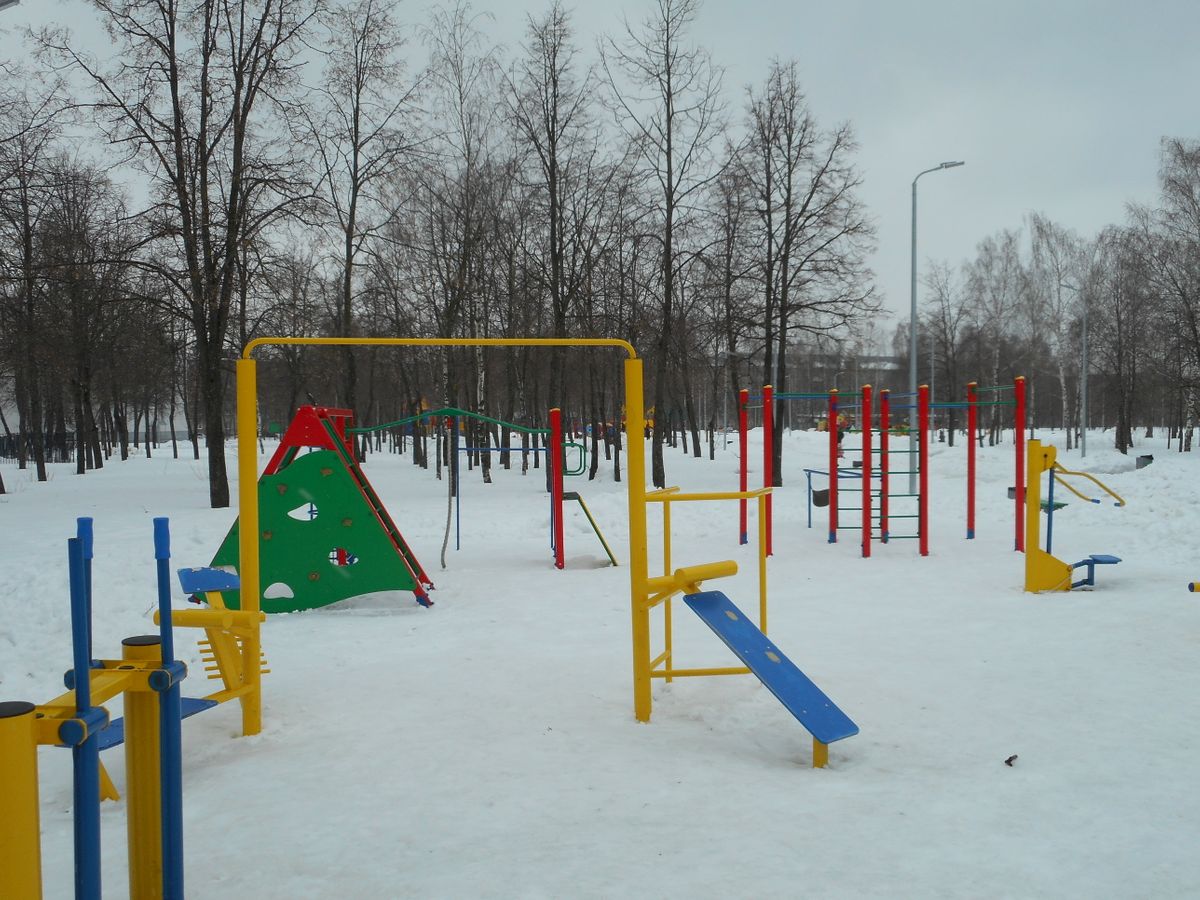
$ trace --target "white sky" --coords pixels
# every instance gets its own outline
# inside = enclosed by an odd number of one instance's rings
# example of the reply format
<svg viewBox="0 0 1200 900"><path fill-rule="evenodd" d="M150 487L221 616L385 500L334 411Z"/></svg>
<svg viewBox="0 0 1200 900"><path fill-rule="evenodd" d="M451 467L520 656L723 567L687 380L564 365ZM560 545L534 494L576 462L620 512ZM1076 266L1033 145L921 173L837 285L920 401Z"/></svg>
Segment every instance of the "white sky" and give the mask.
<svg viewBox="0 0 1200 900"><path fill-rule="evenodd" d="M707 0L694 32L725 70L730 113L741 115L744 85L761 81L771 57L795 58L811 105L822 122L852 121L861 145L859 160L865 179L863 197L878 223L880 247L872 263L888 308L906 313L909 299L910 185L914 174L943 160L964 159L966 167L925 176L920 183L919 255L922 265L931 257L958 262L971 256L978 240L997 229L1019 227L1025 214L1036 209L1086 234L1123 218L1125 203L1154 201L1159 140L1164 135L1200 137L1194 90L1200 82L1200 55L1190 43L1200 31L1200 4L1192 0L1010 0L1006 3L939 0L901 3L882 0ZM23 0L20 6L0 12L0 51L10 58L25 53L15 32L23 24L55 21L72 25L84 38L103 46L88 5L80 0ZM623 13L638 21L650 7L646 0L575 4L575 26L589 58L597 35L617 32ZM477 0L476 9L492 12L491 39L511 46L521 39L526 14L544 11L545 0ZM408 3L408 16L420 20L426 3Z"/></svg>

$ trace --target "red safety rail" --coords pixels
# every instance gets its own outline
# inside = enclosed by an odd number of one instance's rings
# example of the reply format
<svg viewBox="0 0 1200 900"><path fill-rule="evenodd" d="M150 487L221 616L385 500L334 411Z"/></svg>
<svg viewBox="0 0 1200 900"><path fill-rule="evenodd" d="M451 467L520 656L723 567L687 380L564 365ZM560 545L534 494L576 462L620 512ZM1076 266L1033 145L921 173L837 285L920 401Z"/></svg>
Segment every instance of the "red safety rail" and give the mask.
<svg viewBox="0 0 1200 900"><path fill-rule="evenodd" d="M304 405L298 408L292 421L281 438L279 444L264 470L264 474L274 474L284 465L289 463L299 449L306 448L337 449L323 423L328 422L341 445L352 461L355 457L353 440L347 440L346 427L353 427L354 414L351 410Z"/></svg>
<svg viewBox="0 0 1200 900"><path fill-rule="evenodd" d="M763 444L763 488L771 488L773 481L773 447L774 441L773 386L765 385L762 391L762 409L764 435ZM769 493L764 500L765 534L765 555L772 556L772 498Z"/></svg>
<svg viewBox="0 0 1200 900"><path fill-rule="evenodd" d="M918 427L919 449L918 459L919 477L919 541L920 555L927 556L929 551L928 490L929 398L929 385L921 385L918 390Z"/></svg>
<svg viewBox="0 0 1200 900"><path fill-rule="evenodd" d="M748 413L749 393L748 389L741 389L738 394L739 449L740 459L740 468L739 491L745 493L748 489L748 470L747 466L748 444ZM739 544L748 544L747 507L747 500L743 498L739 502Z"/></svg>
<svg viewBox="0 0 1200 900"><path fill-rule="evenodd" d="M563 499L563 435L560 408L554 408L549 411L550 433L550 445L548 454L551 476L553 534L554 540L554 566L561 570L565 567L564 544Z"/></svg>
<svg viewBox="0 0 1200 900"><path fill-rule="evenodd" d="M871 386L868 384L861 387L861 403L859 419L862 438L861 484L862 494L862 557L869 558L871 554L872 526L872 443Z"/></svg>
<svg viewBox="0 0 1200 900"><path fill-rule="evenodd" d="M888 453L889 449L890 415L890 393L888 389L882 389L879 394L880 450L879 476L881 485L880 508L880 534L882 543L888 543L889 533L889 475L888 471L889 463Z"/></svg>
<svg viewBox="0 0 1200 900"><path fill-rule="evenodd" d="M829 526L828 543L835 543L837 539L838 515L838 415L837 405L838 390L834 388L829 391L829 408L827 422L827 429L830 441L829 458L829 486L828 493L829 515Z"/></svg>
<svg viewBox="0 0 1200 900"><path fill-rule="evenodd" d="M1024 524L1025 474L1025 437L1026 411L1025 380L1024 376L1016 376L1014 380L1014 406L1015 478L1015 551L1024 552Z"/></svg>
<svg viewBox="0 0 1200 900"><path fill-rule="evenodd" d="M975 497L976 475L976 457L978 414L978 396L976 391L977 383L972 381L967 384L967 532L966 539L975 539Z"/></svg>

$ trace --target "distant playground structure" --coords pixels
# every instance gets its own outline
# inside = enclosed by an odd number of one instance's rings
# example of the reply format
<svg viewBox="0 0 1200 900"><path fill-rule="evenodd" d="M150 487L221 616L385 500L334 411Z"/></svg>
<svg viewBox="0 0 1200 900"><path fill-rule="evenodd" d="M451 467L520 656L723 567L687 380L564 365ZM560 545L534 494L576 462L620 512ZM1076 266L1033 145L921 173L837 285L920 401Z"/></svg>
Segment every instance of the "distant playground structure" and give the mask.
<svg viewBox="0 0 1200 900"><path fill-rule="evenodd" d="M1028 544L1025 549L1025 592L1067 591L1077 588L1094 586L1096 566L1119 564L1123 560L1110 554L1092 554L1076 563L1068 563L1052 555L1053 525L1056 511L1064 505L1055 500L1054 491L1057 483L1085 502L1100 504L1100 500L1085 494L1067 481L1067 477L1083 478L1093 483L1111 497L1115 506L1122 507L1126 505L1123 498L1093 475L1089 473L1068 470L1056 462L1056 447L1032 439L1028 443L1028 475L1026 493L1026 533ZM1046 514L1046 542L1043 550L1040 541L1041 515ZM1046 501L1041 500L1042 475L1048 473ZM1078 581L1072 580L1075 569L1083 569L1086 575Z"/></svg>
<svg viewBox="0 0 1200 900"><path fill-rule="evenodd" d="M812 506L828 507L828 543L837 543L839 531L859 531L862 557L871 557L872 542L887 543L896 540L916 540L922 557L929 554L929 447L932 411L962 409L967 412L966 539L976 538L976 452L980 437L978 410L987 407L1013 407L1015 501L1014 516L1014 550L1024 549L1023 487L1025 478L1025 378L1017 375L1012 384L979 388L975 382L968 383L964 402L931 403L928 386L921 385L915 395L881 390L874 394L870 385L862 386L853 402L846 403L836 388L821 393L775 392L769 384L754 394L743 388L737 396L740 459L739 488L748 489L748 409L761 409L763 426L763 487L773 482L774 408L778 401L820 402L825 408L822 423L829 437L826 469L805 468L808 524L812 528ZM743 500L739 511L739 542L747 543L747 506ZM772 510L768 504L765 513L767 554L773 551ZM913 520L917 528L907 533L897 533L892 526L895 520ZM896 413L903 410L915 411L915 435ZM893 449L893 438L910 438L910 449ZM828 478L826 489L813 489L813 476ZM858 435L859 446L843 446L846 434ZM898 489L892 484L892 476L908 476L906 484ZM895 468L891 459L900 456L902 468ZM980 395L995 395L996 399L980 401ZM1002 396L1011 390L1011 400ZM842 495L850 502L843 506Z"/></svg>
<svg viewBox="0 0 1200 900"><path fill-rule="evenodd" d="M565 440L561 410L553 407L548 414L549 428L537 428L510 422L459 408L447 407L422 412L412 416L381 424L349 428L347 433L366 435L405 429L430 420L448 422L455 501L455 547L461 550L461 515L462 495L460 455L464 453L523 453L546 454L550 500L550 545L555 567L560 569L565 568L564 501L577 502L612 565L618 564L614 554L579 491L564 492L564 476L578 476L586 471L586 445ZM473 446L460 444L461 424L465 420L482 422L520 433L539 436L545 441L542 447ZM577 465L567 465L567 448L579 450Z"/></svg>

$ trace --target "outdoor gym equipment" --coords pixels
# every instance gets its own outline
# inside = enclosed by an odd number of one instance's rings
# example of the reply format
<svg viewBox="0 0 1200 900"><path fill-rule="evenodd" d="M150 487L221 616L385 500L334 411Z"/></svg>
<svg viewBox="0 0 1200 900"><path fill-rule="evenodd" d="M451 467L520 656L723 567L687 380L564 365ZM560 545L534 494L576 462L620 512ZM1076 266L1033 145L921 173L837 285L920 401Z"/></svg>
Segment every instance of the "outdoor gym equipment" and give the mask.
<svg viewBox="0 0 1200 900"><path fill-rule="evenodd" d="M182 717L180 683L187 676L186 664L174 658L168 565L170 557L168 519L155 518L154 541L157 574L160 634L126 638L121 660L91 659L91 580L92 534L91 519L79 519L78 537L68 540L73 666L64 676L69 692L41 706L23 702L0 703L0 897L33 900L42 896L37 749L39 745L70 746L73 754L73 789L75 896L78 900L99 900L101 893L100 801L102 769L99 756L109 717L103 702L122 694L125 711L125 754L128 783L127 830L130 898L184 898L180 721Z"/></svg>
<svg viewBox="0 0 1200 900"><path fill-rule="evenodd" d="M261 543L261 610L271 614L319 608L354 596L380 591L411 591L422 606L432 605L427 592L433 585L356 460L346 427L354 421L352 411L314 406L301 406L257 483L261 513L261 526L255 528ZM212 561L212 567L229 567L244 575L238 567L241 519L235 521ZM225 602L233 610L241 607L238 591L227 591Z"/></svg>
<svg viewBox="0 0 1200 900"><path fill-rule="evenodd" d="M1013 407L1014 453L1014 550L1023 551L1025 547L1024 524L1025 440L1026 405L1026 384L1024 376L1015 376L1012 385L1002 385L978 387L976 382L967 383L965 402L930 403L930 409L965 409L967 413L967 486L966 539L975 539L976 455L978 440L978 412L981 407ZM998 399L979 401L979 394L993 394ZM1002 399L1002 393L1012 390L1012 399Z"/></svg>
<svg viewBox="0 0 1200 900"><path fill-rule="evenodd" d="M453 458L452 475L454 482L455 514L455 550L461 550L461 486L459 454L464 452L491 453L545 453L547 457L548 489L550 494L550 545L555 567L562 570L565 566L565 549L563 521L563 500L577 499L614 566L615 560L596 524L577 492L571 498L563 494L563 477L583 474L586 468L586 445L565 441L560 408L551 409L548 416L549 427L544 429L524 426L453 407L445 407L383 424L348 429L349 433L364 434L413 425L425 419L449 420ZM487 423L523 433L542 436L546 446L530 448L459 446L459 421L464 418ZM565 451L569 447L580 450L578 465L567 468Z"/></svg>
<svg viewBox="0 0 1200 900"><path fill-rule="evenodd" d="M739 486L744 492L748 486L747 463L748 410L756 408L750 401L761 399L764 450L763 487L769 487L773 479L774 402L792 400L820 401L826 404L826 427L829 437L829 464L826 470L806 468L809 527L813 502L812 475L838 474L829 480L826 504L829 510L828 543L836 543L839 530L859 530L863 557L870 557L873 539L885 543L901 539L916 539L920 555L928 555L928 387L923 385L909 403L896 406L891 399L910 395L879 391L879 419L877 428L873 421L872 389L863 385L859 404L844 405L836 388L824 393L776 393L768 384L757 396L744 389L738 393L740 465ZM917 492L891 490L890 476L912 474L909 470L891 470L889 438L893 435L909 435L908 428L892 428L891 409L915 409L922 426L918 432L917 470L919 487ZM916 534L896 534L891 528L892 520L917 519ZM892 512L891 501L899 499L916 500L916 511ZM747 534L746 502L741 501L739 521L739 540L746 544ZM841 428L842 416L849 412L857 412L862 428L849 429ZM772 548L772 518L770 505L765 508L766 542L768 555ZM842 447L841 442L844 433L861 434L861 447ZM859 506L838 506L842 494L861 494ZM840 480L859 479L861 487L840 487ZM860 454L857 465L847 466L838 460ZM842 520L841 513L860 513L849 521ZM879 447L872 446L877 435Z"/></svg>
<svg viewBox="0 0 1200 900"><path fill-rule="evenodd" d="M254 538L259 529L259 493L255 486L257 470L257 361L252 357L259 347L274 345L337 346L481 347L529 347L616 348L624 351L624 401L627 435L640 436L645 429L642 361L629 341L609 338L356 338L261 337L248 342L236 364L238 478L239 517L243 527L239 534L239 568L243 584L241 598L243 610L259 610L259 541ZM652 669L665 658L652 659L650 647L650 610L680 590L648 575L646 466L644 441L635 438L627 442L626 477L629 505L630 584L634 710L637 721L649 722L652 710ZM261 692L257 678L257 659L251 659L249 677L255 685L253 715L244 715L243 733L256 735L261 729ZM699 593L699 576L685 586L689 593ZM719 499L745 499L743 492L732 492Z"/></svg>
<svg viewBox="0 0 1200 900"><path fill-rule="evenodd" d="M1086 586L1095 586L1095 566L1120 564L1121 558L1106 554L1094 554L1072 564L1052 556L1053 520L1057 505L1054 499L1054 488L1056 481L1084 501L1099 504L1101 500L1086 495L1065 480L1065 476L1083 478L1092 482L1112 498L1115 506L1126 506L1124 499L1089 473L1068 470L1056 463L1056 447L1031 439L1028 443L1028 464L1025 511L1025 533L1027 540L1025 551L1025 588L1026 592L1063 591ZM1045 551L1040 547L1040 514L1044 511L1047 517ZM1041 475L1049 472L1046 503L1041 502ZM1087 572L1083 579L1072 582L1072 571L1082 568Z"/></svg>

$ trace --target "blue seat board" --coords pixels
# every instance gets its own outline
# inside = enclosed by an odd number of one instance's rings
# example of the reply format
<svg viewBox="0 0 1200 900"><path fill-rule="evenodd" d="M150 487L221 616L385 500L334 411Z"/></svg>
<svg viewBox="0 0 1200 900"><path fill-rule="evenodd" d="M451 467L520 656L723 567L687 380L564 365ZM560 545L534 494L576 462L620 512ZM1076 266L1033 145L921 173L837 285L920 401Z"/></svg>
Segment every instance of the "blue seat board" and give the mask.
<svg viewBox="0 0 1200 900"><path fill-rule="evenodd" d="M179 568L178 576L182 590L186 594L196 594L213 591L237 590L241 584L238 575L217 568L209 567Z"/></svg>
<svg viewBox="0 0 1200 900"><path fill-rule="evenodd" d="M118 718L111 721L108 727L100 732L97 739L101 751L120 744L124 742L124 725L123 718ZM186 718L218 705L216 701L200 698L181 698L181 717Z"/></svg>
<svg viewBox="0 0 1200 900"><path fill-rule="evenodd" d="M1092 554L1089 558L1097 564L1119 564L1122 560L1115 556L1106 554Z"/></svg>
<svg viewBox="0 0 1200 900"><path fill-rule="evenodd" d="M792 662L720 591L710 591L683 596L684 601L718 636L817 740L827 744L855 735L859 732L859 727Z"/></svg>

